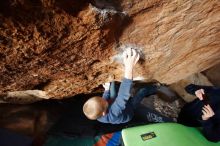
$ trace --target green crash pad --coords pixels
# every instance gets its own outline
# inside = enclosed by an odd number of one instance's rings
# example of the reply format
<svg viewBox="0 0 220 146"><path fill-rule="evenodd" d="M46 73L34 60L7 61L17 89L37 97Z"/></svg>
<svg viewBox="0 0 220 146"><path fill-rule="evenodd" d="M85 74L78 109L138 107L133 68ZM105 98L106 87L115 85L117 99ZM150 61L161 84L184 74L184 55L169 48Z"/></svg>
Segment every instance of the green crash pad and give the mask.
<svg viewBox="0 0 220 146"><path fill-rule="evenodd" d="M208 141L202 134L200 130L196 128L192 127L186 127L186 126L175 123L160 123L156 124L153 124L128 128L122 130L122 135L123 141L125 146L220 146L220 142L216 143Z"/></svg>

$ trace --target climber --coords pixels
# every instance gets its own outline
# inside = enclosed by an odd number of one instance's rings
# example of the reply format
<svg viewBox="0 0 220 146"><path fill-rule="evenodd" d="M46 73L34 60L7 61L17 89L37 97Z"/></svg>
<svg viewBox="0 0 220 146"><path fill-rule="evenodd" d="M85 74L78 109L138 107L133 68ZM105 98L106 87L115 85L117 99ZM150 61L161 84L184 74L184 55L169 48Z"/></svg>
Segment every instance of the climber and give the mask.
<svg viewBox="0 0 220 146"><path fill-rule="evenodd" d="M109 94L113 93L108 89L112 90L112 86L114 86L114 81L110 86L110 82L103 85L105 89L105 91L103 95L103 99L102 97L93 97L87 100L83 107L83 111L87 118L91 119L92 120L98 120L99 122L106 123L116 124L125 123L129 121L133 118L134 114L134 110L144 97L149 95L151 94L155 94L157 86L151 86L151 88L143 88L139 90L135 96L130 98L130 94L132 86L133 72L134 67L137 62L138 62L139 58L139 54L135 49L129 48L123 53L124 71L124 78L120 86L118 94L116 98L113 96Z"/></svg>
<svg viewBox="0 0 220 146"><path fill-rule="evenodd" d="M202 126L203 128L203 133L206 138L211 141L215 142L220 141L220 88L213 87L209 86L200 86L191 84L191 85L186 86L185 90L190 94L194 95L198 98L193 101L189 103L188 103L182 108L177 121L182 124L189 126L198 127Z"/></svg>

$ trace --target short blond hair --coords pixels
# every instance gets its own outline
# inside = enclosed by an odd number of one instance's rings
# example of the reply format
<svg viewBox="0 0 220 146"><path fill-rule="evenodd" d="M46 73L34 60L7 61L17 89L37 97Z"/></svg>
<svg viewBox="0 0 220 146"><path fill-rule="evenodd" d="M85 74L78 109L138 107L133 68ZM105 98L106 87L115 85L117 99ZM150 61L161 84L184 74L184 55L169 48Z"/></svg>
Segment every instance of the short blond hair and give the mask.
<svg viewBox="0 0 220 146"><path fill-rule="evenodd" d="M93 120L95 120L103 116L103 111L104 113L107 109L107 107L105 103L103 98L98 96L94 96L96 97L93 97L87 100L83 106L83 111L87 118Z"/></svg>

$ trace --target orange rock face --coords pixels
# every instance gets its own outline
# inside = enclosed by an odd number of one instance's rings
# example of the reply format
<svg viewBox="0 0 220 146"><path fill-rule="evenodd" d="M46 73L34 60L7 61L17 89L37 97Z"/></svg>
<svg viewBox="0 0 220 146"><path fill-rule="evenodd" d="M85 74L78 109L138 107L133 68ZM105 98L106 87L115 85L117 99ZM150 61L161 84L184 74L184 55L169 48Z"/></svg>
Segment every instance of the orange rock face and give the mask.
<svg viewBox="0 0 220 146"><path fill-rule="evenodd" d="M188 0L172 1L157 1L155 0L147 2L150 4L146 5L138 3L133 4L130 14L132 18L131 22L125 30L119 40L124 44L128 43L137 45L143 50L145 57L145 62L139 72L146 78L153 78L165 83L172 83L184 78L194 73L202 71L212 66L220 61L220 20L220 2L216 0L212 1L205 0L199 1Z"/></svg>
<svg viewBox="0 0 220 146"><path fill-rule="evenodd" d="M115 32L121 24L116 21L122 21L123 17L121 13L102 11L88 3L82 1L81 3L68 1L62 1L55 3L48 1L33 3L24 0L12 3L8 1L4 1L2 11L0 14L1 24L0 37L1 39L0 50L1 61L0 66L0 72L1 80L0 89L2 92L31 89L39 89L48 91L51 97L64 97L88 91L92 87L97 86L97 81L92 82L93 78L100 75L101 68L97 69L92 66L103 61L113 53L112 46L114 42Z"/></svg>
<svg viewBox="0 0 220 146"><path fill-rule="evenodd" d="M202 71L220 62L220 4L218 0L181 0L177 1L165 0L135 0L107 1L95 0L90 2L85 0L81 1L65 0L49 1L51 0L37 1L29 1L25 0L13 1L4 0L1 4L0 9L0 90L2 95L11 91L34 90L42 90L46 92L49 98L62 98L72 96L81 93L90 92L101 83L106 82L109 75L114 74L118 80L122 77L123 67L120 61L120 54L123 50L123 46L130 46L138 48L142 53L142 60L137 66L135 75L150 80L155 79L161 82L170 84L186 77L194 73Z"/></svg>

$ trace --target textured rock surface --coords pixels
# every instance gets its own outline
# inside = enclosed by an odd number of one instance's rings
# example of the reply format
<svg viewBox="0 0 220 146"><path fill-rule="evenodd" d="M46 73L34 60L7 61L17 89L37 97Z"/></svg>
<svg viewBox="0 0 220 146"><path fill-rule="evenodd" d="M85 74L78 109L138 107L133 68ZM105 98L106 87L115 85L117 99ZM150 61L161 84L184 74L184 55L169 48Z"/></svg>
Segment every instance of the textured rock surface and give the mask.
<svg viewBox="0 0 220 146"><path fill-rule="evenodd" d="M123 33L122 37L119 39L123 43L127 43L134 44L142 48L145 55L146 62L141 69L142 75L148 78L154 78L162 82L171 83L175 82L188 76L193 73L204 70L218 62L220 58L220 47L219 49L220 41L219 37L220 35L220 5L219 1L197 0L164 1L158 1L148 1L149 5L145 5L138 3L134 3L134 14L131 12L132 21ZM137 12L139 7L141 10Z"/></svg>
<svg viewBox="0 0 220 146"><path fill-rule="evenodd" d="M218 0L180 0L176 1L170 0L134 0L108 1L95 0L91 2L85 1L59 0L55 1L47 0L42 1L38 0L33 1L23 0L5 0L1 2L0 11L0 91L2 95L9 91L34 90L38 89L46 92L49 98L59 98L68 97L80 93L89 92L100 84L106 81L109 74L115 74L116 79L120 79L122 72L122 66L120 63L120 52L124 50L119 46L133 46L142 50L142 62L137 66L135 74L150 80L155 79L168 84L175 82L188 76L194 73L202 71L220 62L220 4Z"/></svg>
<svg viewBox="0 0 220 146"><path fill-rule="evenodd" d="M97 76L99 76L101 72L107 72L108 68L102 69L102 63L98 62L105 60L111 55L113 50L111 48L114 41L114 34L118 27L121 18L121 13L116 13L113 11L108 12L99 10L85 2L80 2L62 1L55 3L49 0L42 2L16 1L13 3L10 1L5 1L1 7L2 11L0 16L1 20L1 28L0 33L1 43L0 47L1 62L0 66L1 70L0 74L1 78L1 82L0 86L2 92L11 91L33 89L42 89L48 91L50 96L58 98L68 96L87 91L97 85L98 80ZM99 63L98 69L94 66ZM68 10L72 8L72 12ZM95 77L96 81L92 81Z"/></svg>
<svg viewBox="0 0 220 146"><path fill-rule="evenodd" d="M217 65L216 65L213 67L205 71L204 70L205 77L206 75L208 79L216 86L220 87L220 64L219 64Z"/></svg>
<svg viewBox="0 0 220 146"><path fill-rule="evenodd" d="M34 137L41 136L39 135L44 136L41 134L46 134L46 133L51 126L63 115L66 110L62 101L57 102L55 101L50 101L49 104L46 100L46 102L42 102L26 105L22 105L2 104L0 108L0 128L5 128L9 129L18 133L20 133Z"/></svg>

